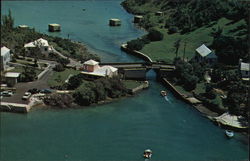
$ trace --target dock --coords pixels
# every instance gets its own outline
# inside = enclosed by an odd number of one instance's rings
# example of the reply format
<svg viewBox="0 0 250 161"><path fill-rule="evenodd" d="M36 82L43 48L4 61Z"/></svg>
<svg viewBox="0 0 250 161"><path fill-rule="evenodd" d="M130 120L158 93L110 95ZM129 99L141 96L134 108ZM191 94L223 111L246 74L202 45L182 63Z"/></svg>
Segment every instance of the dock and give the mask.
<svg viewBox="0 0 250 161"><path fill-rule="evenodd" d="M40 98L36 96L32 96L30 99L29 103L27 104L15 103L5 102L1 102L0 105L0 111L8 112L19 113L28 113L31 109L33 107L37 105L39 105L43 104L43 101L37 98Z"/></svg>
<svg viewBox="0 0 250 161"><path fill-rule="evenodd" d="M27 104L23 104L13 103L5 102L1 102L0 107L0 111L12 112L19 113L26 113L32 108Z"/></svg>

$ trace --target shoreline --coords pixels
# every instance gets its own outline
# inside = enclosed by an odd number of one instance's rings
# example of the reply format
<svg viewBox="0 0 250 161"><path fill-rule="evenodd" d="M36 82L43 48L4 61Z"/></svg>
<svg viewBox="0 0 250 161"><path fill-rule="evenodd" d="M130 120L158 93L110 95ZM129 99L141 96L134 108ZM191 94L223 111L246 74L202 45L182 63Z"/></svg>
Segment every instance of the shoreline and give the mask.
<svg viewBox="0 0 250 161"><path fill-rule="evenodd" d="M240 130L242 134L245 134L245 131L248 131L248 128L242 130L235 127L229 126L220 126L220 123L215 120L214 117L217 117L223 114L222 111L211 111L209 107L205 106L202 101L198 100L202 103L198 104L192 103L193 102L187 99L187 98L191 98L188 96L186 95L181 93L176 89L174 85L173 85L166 79L165 85L167 83L167 88L169 88L175 96L180 99L184 102L190 105L195 109L201 113L202 115L203 116L207 118L215 124L221 128L223 127L227 127L232 128L236 130ZM125 51L126 53L131 54L149 62L152 62L151 58L145 54L141 52L137 51L134 51L130 49L126 48L126 44L122 44L124 45L121 45L121 50ZM135 12L134 14L130 9L126 7L126 5L121 4L122 7L129 13L135 16ZM160 78L159 82L163 83L164 79L163 81L164 78ZM146 32L147 30L141 26ZM192 98L196 99L194 96Z"/></svg>
<svg viewBox="0 0 250 161"><path fill-rule="evenodd" d="M43 103L38 106L41 106L42 108L51 109L78 109L90 107L103 105L112 103L120 100L123 99L127 98L132 97L141 92L144 90L149 88L149 84L146 80L143 84L141 84L138 86L134 88L130 89L128 89L128 93L126 95L116 98L112 98L108 97L104 100L100 101L96 103L93 103L89 105L83 106L85 105L79 105L74 102L72 102L70 106L63 108L62 108L55 106L47 105L42 101ZM72 108L73 107L75 108Z"/></svg>

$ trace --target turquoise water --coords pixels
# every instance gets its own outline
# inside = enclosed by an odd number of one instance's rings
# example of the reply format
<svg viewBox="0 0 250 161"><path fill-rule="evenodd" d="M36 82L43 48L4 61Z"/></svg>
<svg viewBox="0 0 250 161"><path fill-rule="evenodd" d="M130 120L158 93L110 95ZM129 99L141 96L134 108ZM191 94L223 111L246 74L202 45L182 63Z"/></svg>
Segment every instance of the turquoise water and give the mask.
<svg viewBox="0 0 250 161"><path fill-rule="evenodd" d="M1 151L0 160L7 161L77 161L84 160L89 161L132 160L136 160L140 161L144 160L141 156L144 149L149 148L153 150L153 156L152 160L172 160L176 161L187 160L191 161L196 160L208 161L215 160L244 160L248 159L248 145L244 144L244 138L239 134L229 141L225 136L224 131L216 126L211 122L190 106L173 97L170 92L168 96L169 101L166 101L158 92L165 88L154 80L155 72L151 71L147 74L150 81L150 88L131 98L124 98L113 103L109 104L81 109L63 110L47 110L34 108L28 115L8 113L1 113L1 132L0 143ZM42 32L46 32L48 21L55 21L63 25L63 31L60 36L65 36L70 32L70 38L87 43L107 61L137 61L139 60L119 51L119 43L137 36L141 35L143 32L135 28L130 23L133 17L126 13L119 5L120 1L83 1L71 2L67 1L53 2L44 1L12 2L3 2L3 9L11 8L18 24L27 24L36 27ZM106 19L113 15L122 19L122 26L120 28L108 28ZM84 13L69 7L73 5L79 9L86 8L86 13ZM37 19L38 13L45 15L44 18ZM114 37L109 35L113 32L117 33ZM53 10L56 10L54 16L51 16ZM83 15L90 11L91 15ZM36 8L42 8L35 12ZM58 2L60 7L56 6Z"/></svg>
<svg viewBox="0 0 250 161"><path fill-rule="evenodd" d="M38 31L57 36L68 37L74 40L83 42L93 49L94 51L99 53L103 62L113 62L117 61L121 62L134 61L141 61L140 59L126 54L119 49L121 44L144 34L145 32L134 27L133 23L131 23L133 19L132 15L127 13L120 5L121 1L99 1L91 0L87 1L17 1L13 2L9 1L4 1L2 4L3 13L7 13L10 8L15 19L15 25L25 24L36 29ZM47 31L49 23L59 23L62 27L62 32L58 33L50 33ZM110 18L118 18L122 21L122 25L119 27L110 27L108 24ZM84 12L83 9L87 9Z"/></svg>

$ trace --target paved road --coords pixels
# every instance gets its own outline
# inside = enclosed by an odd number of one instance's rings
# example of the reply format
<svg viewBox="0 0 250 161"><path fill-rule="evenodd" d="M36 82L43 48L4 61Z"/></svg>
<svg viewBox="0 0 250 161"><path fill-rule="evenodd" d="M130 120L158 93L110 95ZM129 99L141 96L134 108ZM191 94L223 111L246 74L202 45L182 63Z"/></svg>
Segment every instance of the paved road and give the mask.
<svg viewBox="0 0 250 161"><path fill-rule="evenodd" d="M80 62L76 60L65 56L53 48L52 47L53 52L61 57L65 59L69 59L70 61L69 65L68 63L67 66L77 67L78 66L82 66Z"/></svg>

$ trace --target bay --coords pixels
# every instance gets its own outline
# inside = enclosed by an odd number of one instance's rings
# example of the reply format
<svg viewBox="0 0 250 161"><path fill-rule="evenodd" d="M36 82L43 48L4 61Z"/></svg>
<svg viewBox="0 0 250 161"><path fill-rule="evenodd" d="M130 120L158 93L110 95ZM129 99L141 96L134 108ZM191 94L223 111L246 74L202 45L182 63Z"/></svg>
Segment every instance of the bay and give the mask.
<svg viewBox="0 0 250 161"><path fill-rule="evenodd" d="M109 104L80 109L58 110L35 108L28 114L1 113L0 160L7 161L78 161L82 160L91 161L97 161L104 160L109 161L114 160L143 160L142 153L145 149L149 148L153 150L153 156L152 160L171 160L175 161L188 160L196 161L227 160L248 160L248 144L244 142L244 137L237 133L233 139L229 140L225 137L224 131L205 118L190 106L177 99L168 91L168 96L169 102L160 96L160 91L166 88L155 81L155 72L149 71L148 76L150 88L130 98L124 98ZM146 32L137 28L131 23L133 16L127 13L120 5L121 0L105 1L88 0L86 1L6 1L2 2L2 12L7 13L8 9L11 9L17 25L22 24L26 24L33 27L38 31L52 35L64 37L69 37L73 40L83 42L88 45L91 49L99 54L104 62L126 62L141 61L141 60L125 53L121 52L119 48L122 43L142 35ZM47 33L47 25L50 23L58 23L62 25L62 33ZM111 17L119 18L123 21L121 27L108 27L108 21Z"/></svg>

